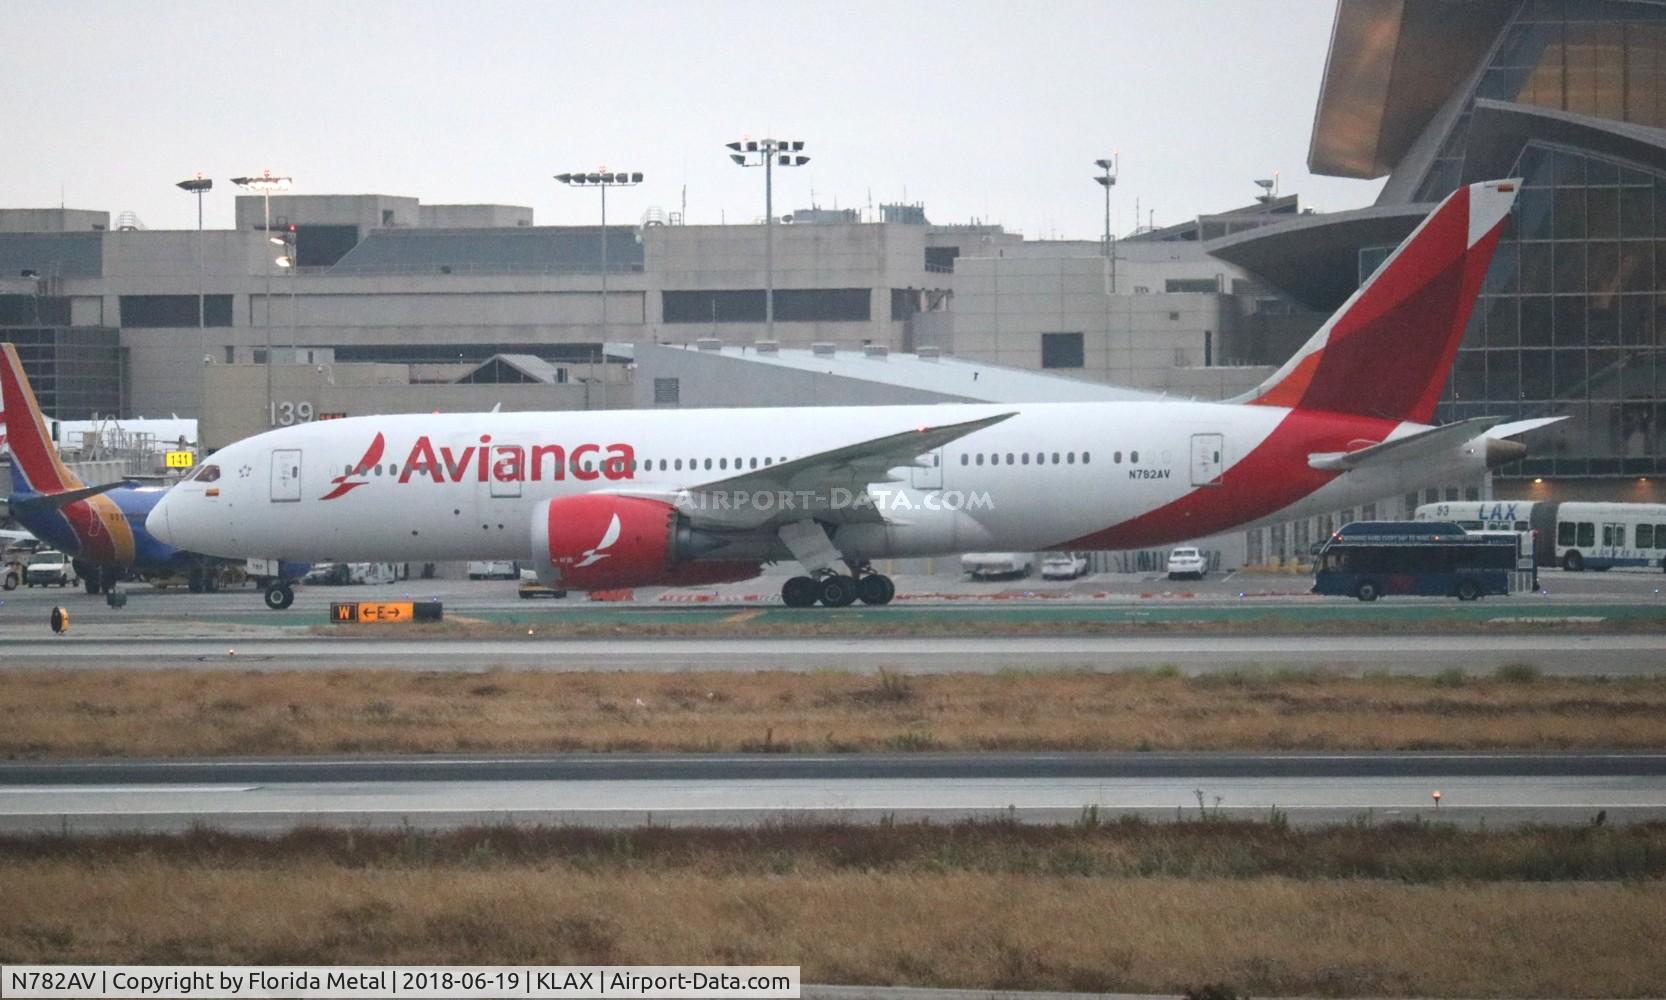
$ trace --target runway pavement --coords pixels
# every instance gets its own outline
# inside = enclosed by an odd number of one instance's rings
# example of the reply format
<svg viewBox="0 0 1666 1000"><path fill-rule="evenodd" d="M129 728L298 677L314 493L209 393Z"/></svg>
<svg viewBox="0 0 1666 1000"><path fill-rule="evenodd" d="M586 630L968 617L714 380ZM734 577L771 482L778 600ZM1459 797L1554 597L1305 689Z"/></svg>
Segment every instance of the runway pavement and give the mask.
<svg viewBox="0 0 1666 1000"><path fill-rule="evenodd" d="M1485 634L1362 635L1332 628L1305 635L1103 635L958 638L952 637L649 638L444 640L353 637L231 637L223 640L56 636L6 637L5 664L14 669L186 668L190 669L303 670L380 667L389 669L481 671L496 668L560 671L619 670L874 670L880 667L913 673L1078 670L1109 671L1172 665L1190 674L1250 668L1313 667L1428 675L1454 668L1485 674L1507 664L1528 663L1552 675L1642 675L1666 672L1666 643L1659 634L1594 634L1541 632Z"/></svg>
<svg viewBox="0 0 1666 1000"><path fill-rule="evenodd" d="M613 827L646 825L749 825L761 822L932 820L998 817L1038 823L1071 823L1096 806L1101 820L1124 814L1169 819L1214 815L1264 818L1276 809L1297 824L1424 817L1463 824L1586 823L1602 810L1611 823L1666 819L1666 754L991 754L769 757L651 755L344 759L273 761L15 763L0 765L0 833L179 830L201 825L246 832L275 832L301 825L442 828L494 823L542 823ZM1441 791L1438 813L1431 793Z"/></svg>

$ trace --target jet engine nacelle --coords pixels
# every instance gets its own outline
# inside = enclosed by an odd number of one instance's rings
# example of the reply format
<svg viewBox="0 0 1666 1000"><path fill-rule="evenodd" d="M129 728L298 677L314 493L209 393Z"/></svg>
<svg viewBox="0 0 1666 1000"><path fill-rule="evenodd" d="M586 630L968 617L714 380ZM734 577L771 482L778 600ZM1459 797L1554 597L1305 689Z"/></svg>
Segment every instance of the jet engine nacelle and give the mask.
<svg viewBox="0 0 1666 1000"><path fill-rule="evenodd" d="M585 494L544 501L535 508L532 523L532 557L542 579L553 585L576 590L596 590L658 585L675 586L737 581L757 576L761 568L754 562L693 560L726 544L721 537L691 527L673 506L658 500L603 494Z"/></svg>

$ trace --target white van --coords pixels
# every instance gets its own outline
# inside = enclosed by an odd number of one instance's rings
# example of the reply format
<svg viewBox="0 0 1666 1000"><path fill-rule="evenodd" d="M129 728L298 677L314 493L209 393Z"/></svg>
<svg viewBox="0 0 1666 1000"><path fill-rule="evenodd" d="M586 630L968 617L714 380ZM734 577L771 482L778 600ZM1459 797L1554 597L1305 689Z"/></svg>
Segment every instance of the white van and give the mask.
<svg viewBox="0 0 1666 1000"><path fill-rule="evenodd" d="M470 561L467 568L468 578L474 580L519 579L520 575L518 564L513 561Z"/></svg>

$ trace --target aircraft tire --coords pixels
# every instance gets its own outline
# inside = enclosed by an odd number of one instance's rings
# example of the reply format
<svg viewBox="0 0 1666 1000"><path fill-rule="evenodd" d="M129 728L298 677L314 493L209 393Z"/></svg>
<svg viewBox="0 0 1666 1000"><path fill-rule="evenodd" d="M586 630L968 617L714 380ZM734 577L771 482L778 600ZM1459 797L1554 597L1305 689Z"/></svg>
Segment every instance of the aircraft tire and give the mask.
<svg viewBox="0 0 1666 1000"><path fill-rule="evenodd" d="M807 576L795 576L787 580L782 586L782 599L785 606L792 608L807 608L813 606L818 598L818 588L815 580Z"/></svg>
<svg viewBox="0 0 1666 1000"><path fill-rule="evenodd" d="M265 590L263 595L266 606L272 610L285 610L293 604L294 594L292 587L285 583L274 583Z"/></svg>
<svg viewBox="0 0 1666 1000"><path fill-rule="evenodd" d="M82 581L86 594L90 596L95 596L101 593L102 590L100 578L96 575L84 576Z"/></svg>
<svg viewBox="0 0 1666 1000"><path fill-rule="evenodd" d="M825 607L847 607L857 600L857 584L854 578L842 575L833 575L821 579L818 584L818 598Z"/></svg>
<svg viewBox="0 0 1666 1000"><path fill-rule="evenodd" d="M864 604L878 606L889 604L895 595L895 585L889 577L882 574L870 574L859 579L857 583L857 596Z"/></svg>

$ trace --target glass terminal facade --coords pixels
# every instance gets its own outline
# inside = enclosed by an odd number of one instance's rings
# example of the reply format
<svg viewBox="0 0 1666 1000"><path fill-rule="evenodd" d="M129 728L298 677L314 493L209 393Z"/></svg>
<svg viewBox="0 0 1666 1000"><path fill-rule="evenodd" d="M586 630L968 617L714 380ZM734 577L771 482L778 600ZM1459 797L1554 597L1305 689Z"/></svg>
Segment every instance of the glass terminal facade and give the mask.
<svg viewBox="0 0 1666 1000"><path fill-rule="evenodd" d="M1666 172L1666 133L1654 136L1631 128L1632 141L1663 147L1653 167L1569 144L1581 132L1550 121L1520 146L1513 166L1499 175L1521 177L1525 182L1463 341L1437 417L1441 422L1479 416L1570 418L1531 437L1532 456L1500 474L1530 477L1633 477L1666 474ZM1497 38L1469 95L1416 188L1416 201L1437 202L1466 181L1465 159L1494 152L1473 148L1477 98L1584 116L1582 128L1611 129L1616 122L1666 129L1666 6L1648 3L1529 0ZM1362 275L1379 265L1386 249L1372 247L1359 255Z"/></svg>

